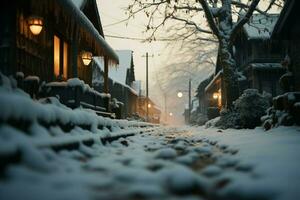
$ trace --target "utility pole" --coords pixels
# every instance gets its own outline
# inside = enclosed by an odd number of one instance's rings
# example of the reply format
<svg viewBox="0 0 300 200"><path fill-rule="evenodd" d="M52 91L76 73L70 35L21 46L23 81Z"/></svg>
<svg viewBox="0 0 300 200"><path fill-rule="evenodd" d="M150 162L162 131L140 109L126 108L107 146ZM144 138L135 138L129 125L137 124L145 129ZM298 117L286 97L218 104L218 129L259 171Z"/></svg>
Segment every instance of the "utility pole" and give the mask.
<svg viewBox="0 0 300 200"><path fill-rule="evenodd" d="M189 103L188 112L188 123L190 123L191 115L191 106L192 108L191 101L191 78L189 78L189 90L188 88L189 97L188 95L189 100L188 98Z"/></svg>
<svg viewBox="0 0 300 200"><path fill-rule="evenodd" d="M148 123L149 119L149 106L148 108L149 102L149 94L148 79L148 52L146 52L146 120Z"/></svg>
<svg viewBox="0 0 300 200"><path fill-rule="evenodd" d="M165 123L167 123L167 96L165 92L164 95L164 105L165 119Z"/></svg>
<svg viewBox="0 0 300 200"><path fill-rule="evenodd" d="M148 123L149 119L149 106L148 108L149 102L149 89L148 76L148 72L149 60L149 55L147 51L145 56L141 56L144 57L146 57L146 120ZM154 55L150 56L150 57L154 57Z"/></svg>

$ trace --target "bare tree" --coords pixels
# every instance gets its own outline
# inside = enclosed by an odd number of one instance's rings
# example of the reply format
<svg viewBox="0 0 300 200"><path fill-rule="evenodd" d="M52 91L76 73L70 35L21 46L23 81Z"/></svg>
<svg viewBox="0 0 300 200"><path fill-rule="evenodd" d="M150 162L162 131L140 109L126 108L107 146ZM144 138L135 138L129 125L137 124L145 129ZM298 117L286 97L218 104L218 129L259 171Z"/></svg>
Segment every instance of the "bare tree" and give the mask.
<svg viewBox="0 0 300 200"><path fill-rule="evenodd" d="M236 64L233 55L233 43L241 28L247 23L254 12L256 12L267 15L273 6L282 6L283 0L132 0L132 2L128 8L129 16L132 17L141 12L144 12L149 19L146 28L150 33L149 41L154 40L158 30L167 26L174 31L169 31L169 37L173 37L176 39L181 39L185 42L197 43L196 41L218 42L219 48L220 65L223 67L223 76L226 101L226 107L231 108L233 102L238 96L238 80L236 70ZM171 21L176 21L181 23L182 25L166 24ZM265 4L263 6L259 6L260 1Z"/></svg>
<svg viewBox="0 0 300 200"><path fill-rule="evenodd" d="M157 74L156 81L160 82L161 88L165 91L170 91L174 90L172 87L175 87L175 90L181 88L183 83L187 83L190 78L193 80L192 82L195 87L203 80L213 73L214 70L215 60L217 52L217 45L214 43L202 42L201 44L197 43L195 44L193 43L187 44L178 50L178 48L174 47L170 49L176 49L174 53L168 56L173 59L169 59L164 63L166 64L155 73Z"/></svg>

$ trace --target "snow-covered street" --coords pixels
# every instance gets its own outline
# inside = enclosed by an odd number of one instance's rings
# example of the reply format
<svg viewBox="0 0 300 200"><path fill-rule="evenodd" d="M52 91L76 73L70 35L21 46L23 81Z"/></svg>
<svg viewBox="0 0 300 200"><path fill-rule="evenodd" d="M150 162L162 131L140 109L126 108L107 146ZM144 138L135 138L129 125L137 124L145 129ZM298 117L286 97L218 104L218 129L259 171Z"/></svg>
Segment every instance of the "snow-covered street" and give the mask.
<svg viewBox="0 0 300 200"><path fill-rule="evenodd" d="M82 144L78 150L63 150L56 152L49 149L30 149L30 158L23 158L21 163L11 165L4 170L0 185L0 199L115 199L231 199L278 199L282 200L297 199L300 194L300 163L299 159L300 127L289 128L279 127L266 132L259 128L252 130L220 130L213 128L206 129L202 127L182 127L178 128L162 127L152 132L144 133L116 140L110 143L103 144L99 141L90 147Z"/></svg>

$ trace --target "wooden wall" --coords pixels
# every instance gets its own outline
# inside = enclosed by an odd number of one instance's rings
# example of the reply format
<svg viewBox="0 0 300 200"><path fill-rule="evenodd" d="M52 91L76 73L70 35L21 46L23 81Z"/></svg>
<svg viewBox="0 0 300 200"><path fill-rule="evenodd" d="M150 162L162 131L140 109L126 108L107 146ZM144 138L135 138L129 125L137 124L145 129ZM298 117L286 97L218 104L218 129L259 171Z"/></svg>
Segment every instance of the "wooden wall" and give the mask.
<svg viewBox="0 0 300 200"><path fill-rule="evenodd" d="M42 81L53 81L57 80L54 74L53 50L54 35L59 36L63 41L67 42L69 47L68 62L68 78L77 77L77 76L90 85L92 82L92 67L83 65L80 55L82 51L90 51L95 55L99 55L103 54L102 49L89 32L82 28L76 19L73 18L69 12L64 10L57 1L49 0L36 1L32 0L17 0L16 4L5 2L0 8L0 24L2 28L0 30L0 69L5 75L14 74L19 71L23 72L25 76L32 75L39 76ZM30 15L37 15L44 18L44 24L42 32L36 36L30 32L27 20Z"/></svg>

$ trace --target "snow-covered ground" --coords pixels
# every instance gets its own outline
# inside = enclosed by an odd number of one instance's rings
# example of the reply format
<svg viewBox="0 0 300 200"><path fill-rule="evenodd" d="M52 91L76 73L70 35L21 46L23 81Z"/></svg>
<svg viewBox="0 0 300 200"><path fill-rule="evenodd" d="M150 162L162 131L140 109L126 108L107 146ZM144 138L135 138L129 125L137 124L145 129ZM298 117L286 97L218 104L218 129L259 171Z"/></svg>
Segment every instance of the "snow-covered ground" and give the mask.
<svg viewBox="0 0 300 200"><path fill-rule="evenodd" d="M89 147L81 143L79 150L63 150L58 152L48 149L28 149L29 153L23 157L21 163L11 165L4 170L0 183L0 199L113 199L224 199L228 200L241 199L256 199L296 200L300 195L300 162L299 158L300 146L300 127L279 127L266 132L259 128L252 130L219 130L214 128L206 129L202 127L194 128L187 127L175 128L163 127L152 132L119 139L104 145L99 141Z"/></svg>

